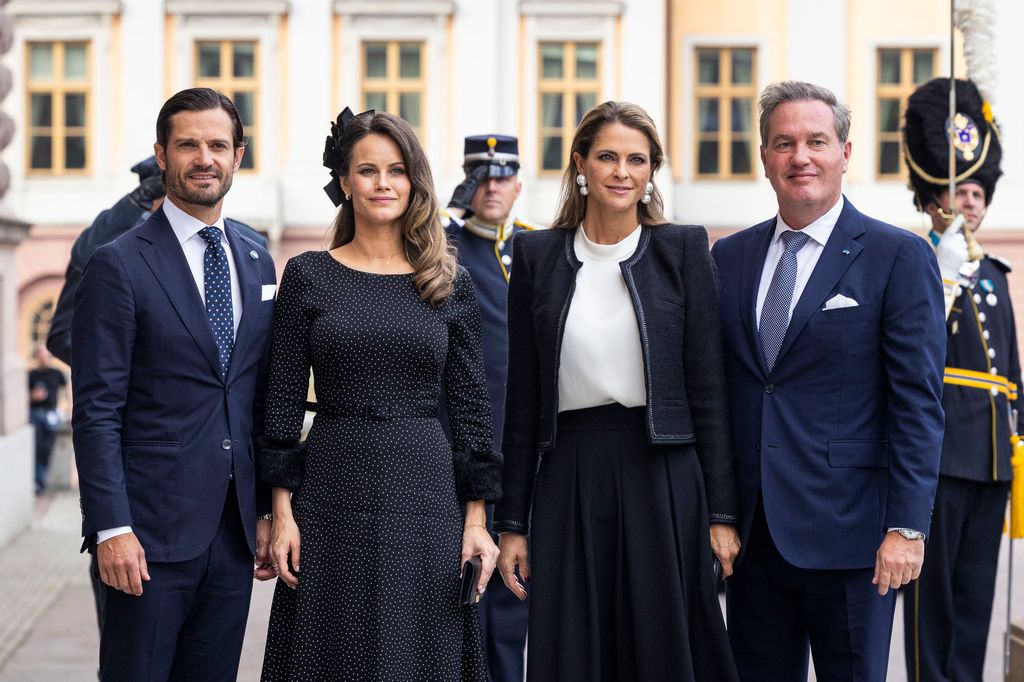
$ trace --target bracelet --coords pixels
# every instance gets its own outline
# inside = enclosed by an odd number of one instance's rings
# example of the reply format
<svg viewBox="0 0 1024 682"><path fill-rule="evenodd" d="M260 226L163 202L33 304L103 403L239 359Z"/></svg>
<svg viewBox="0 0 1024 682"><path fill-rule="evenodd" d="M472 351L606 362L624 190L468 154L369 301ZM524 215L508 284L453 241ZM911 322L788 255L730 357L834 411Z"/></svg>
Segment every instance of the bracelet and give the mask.
<svg viewBox="0 0 1024 682"><path fill-rule="evenodd" d="M484 530L489 532L487 527L485 526L487 525L479 524L468 524L464 527L467 528L478 527L484 529Z"/></svg>
<svg viewBox="0 0 1024 682"><path fill-rule="evenodd" d="M261 515L257 516L258 520L265 521L271 520L273 519L273 515L272 513L268 513L266 514Z"/></svg>

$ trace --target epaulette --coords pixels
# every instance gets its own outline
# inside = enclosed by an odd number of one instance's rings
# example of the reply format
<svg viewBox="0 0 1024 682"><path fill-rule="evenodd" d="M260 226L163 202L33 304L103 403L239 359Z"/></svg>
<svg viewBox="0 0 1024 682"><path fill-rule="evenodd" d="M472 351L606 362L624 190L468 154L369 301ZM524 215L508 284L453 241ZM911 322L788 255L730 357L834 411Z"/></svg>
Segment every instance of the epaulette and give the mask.
<svg viewBox="0 0 1024 682"><path fill-rule="evenodd" d="M1005 273L1010 273L1012 270L1012 266L1011 262L1007 259L1000 257L992 256L987 254L987 258L995 264Z"/></svg>
<svg viewBox="0 0 1024 682"><path fill-rule="evenodd" d="M520 219L515 219L513 222L515 226L523 229L530 230L534 230L547 229L543 227L526 222Z"/></svg>

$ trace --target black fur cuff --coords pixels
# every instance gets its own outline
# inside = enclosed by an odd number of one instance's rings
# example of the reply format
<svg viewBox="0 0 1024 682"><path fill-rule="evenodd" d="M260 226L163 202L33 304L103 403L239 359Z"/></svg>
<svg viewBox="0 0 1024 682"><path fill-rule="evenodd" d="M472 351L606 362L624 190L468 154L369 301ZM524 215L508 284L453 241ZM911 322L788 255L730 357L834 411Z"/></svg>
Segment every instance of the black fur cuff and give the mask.
<svg viewBox="0 0 1024 682"><path fill-rule="evenodd" d="M459 501L463 503L475 500L483 500L488 504L498 502L502 496L501 479L502 457L500 453L494 452L467 452L455 451L453 455L457 492Z"/></svg>
<svg viewBox="0 0 1024 682"><path fill-rule="evenodd" d="M281 440L262 437L257 440L257 467L259 478L264 484L274 487L280 487L295 491L301 488L303 477L305 453L305 444L292 440Z"/></svg>

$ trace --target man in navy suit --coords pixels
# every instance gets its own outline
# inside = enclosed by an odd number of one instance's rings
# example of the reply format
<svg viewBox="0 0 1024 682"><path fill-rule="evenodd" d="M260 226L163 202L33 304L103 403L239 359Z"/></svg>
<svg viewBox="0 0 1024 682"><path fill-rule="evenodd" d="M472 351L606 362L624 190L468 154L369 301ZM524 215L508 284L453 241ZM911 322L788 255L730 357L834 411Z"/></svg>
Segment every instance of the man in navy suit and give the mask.
<svg viewBox="0 0 1024 682"><path fill-rule="evenodd" d="M147 220L96 251L87 264L74 302L72 363L74 398L73 434L81 488L85 545L94 552L105 589L99 672L102 680L235 680L251 593L254 554L258 579L274 576L268 558L269 520L257 520L257 511L269 511L269 491L257 489L252 440L261 429L263 391L276 277L269 253L221 217L222 202L245 150L241 123L231 100L211 89L183 90L169 99L158 114L155 153L168 195L162 207Z"/></svg>
<svg viewBox="0 0 1024 682"><path fill-rule="evenodd" d="M721 282L721 306L741 508L742 555L727 590L728 627L741 679L761 682L806 680L809 646L818 680L885 680L896 589L919 575L935 489L943 428L941 401L945 337L940 275L930 244L913 234L860 214L840 191L850 155L849 112L829 90L808 83L786 82L768 86L760 98L761 159L780 206L777 217L719 241L713 250Z"/></svg>

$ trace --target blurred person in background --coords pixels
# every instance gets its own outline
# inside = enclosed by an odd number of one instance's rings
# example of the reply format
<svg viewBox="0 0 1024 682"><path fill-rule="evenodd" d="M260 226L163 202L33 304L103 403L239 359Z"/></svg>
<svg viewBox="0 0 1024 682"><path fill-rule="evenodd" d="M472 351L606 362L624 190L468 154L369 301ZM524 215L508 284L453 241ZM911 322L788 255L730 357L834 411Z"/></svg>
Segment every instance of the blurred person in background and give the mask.
<svg viewBox="0 0 1024 682"><path fill-rule="evenodd" d="M37 496L45 492L50 460L54 447L57 430L63 420L58 410L58 404L67 402L67 379L64 372L51 365L52 356L43 343L38 343L33 354L36 366L28 372L28 385L30 401L29 413L30 421L35 430L35 492Z"/></svg>

